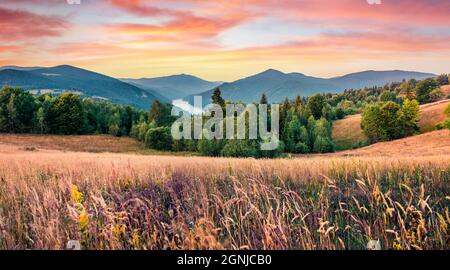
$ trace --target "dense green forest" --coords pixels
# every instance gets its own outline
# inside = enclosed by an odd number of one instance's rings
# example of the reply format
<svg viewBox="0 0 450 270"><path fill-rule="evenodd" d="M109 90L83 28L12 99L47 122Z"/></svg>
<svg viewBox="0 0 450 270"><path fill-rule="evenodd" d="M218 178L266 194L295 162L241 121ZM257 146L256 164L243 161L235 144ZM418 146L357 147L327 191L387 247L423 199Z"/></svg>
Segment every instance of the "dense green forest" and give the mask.
<svg viewBox="0 0 450 270"><path fill-rule="evenodd" d="M130 106L125 106L99 101L89 98L82 99L80 96L72 93L67 93L57 96L46 95L35 96L20 88L4 87L0 92L0 132L15 133L56 134L68 135L73 134L110 134L116 136L125 136L129 135L132 126L141 119L145 119L146 115L143 111L134 108Z"/></svg>
<svg viewBox="0 0 450 270"><path fill-rule="evenodd" d="M419 117L419 105L444 98L439 86L447 84L449 80L447 74L421 81L411 80L390 84L383 87L376 87L345 91L337 94L318 94L308 97L298 97L293 100L286 99L280 106L280 143L278 149L270 151L259 151L260 140L209 140L205 139L195 140L174 140L171 135L171 127L177 117L171 115L172 105L154 101L148 112L128 106L114 104L89 98L83 98L71 92L56 96L46 94L36 96L19 88L5 87L0 90L0 132L12 133L59 134L110 134L114 136L130 136L144 142L145 147L165 151L182 151L197 152L203 155L214 156L249 157L274 157L289 153L318 153L333 152L335 148L332 138L332 122L351 114L362 113L362 127L371 142L395 139L411 135L418 131L417 124ZM224 107L228 102L221 97L220 89L215 89L211 101ZM259 104L267 104L271 102L263 94ZM202 121L206 122L209 118L204 116Z"/></svg>

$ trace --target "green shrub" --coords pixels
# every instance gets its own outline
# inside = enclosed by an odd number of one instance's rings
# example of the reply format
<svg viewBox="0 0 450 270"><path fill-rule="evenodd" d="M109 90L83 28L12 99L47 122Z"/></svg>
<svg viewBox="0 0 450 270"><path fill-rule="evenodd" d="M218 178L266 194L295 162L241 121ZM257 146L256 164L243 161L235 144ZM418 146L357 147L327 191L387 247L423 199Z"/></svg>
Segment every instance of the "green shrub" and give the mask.
<svg viewBox="0 0 450 270"><path fill-rule="evenodd" d="M430 101L434 102L435 101L442 100L440 99L444 98L445 94L442 92L440 88L438 88L434 89L434 90L430 92Z"/></svg>
<svg viewBox="0 0 450 270"><path fill-rule="evenodd" d="M160 127L156 128L150 128L147 132L145 136L145 147L150 148L158 150L171 150L172 148L172 140L171 129L168 127Z"/></svg>
<svg viewBox="0 0 450 270"><path fill-rule="evenodd" d="M443 122L438 124L436 127L436 128L440 130L443 129L450 129L450 118L448 119L447 119Z"/></svg>
<svg viewBox="0 0 450 270"><path fill-rule="evenodd" d="M185 151L186 149L186 140L182 139L180 140L173 140L172 146L172 150L178 152Z"/></svg>
<svg viewBox="0 0 450 270"><path fill-rule="evenodd" d="M345 116L345 112L342 108L338 107L335 110L335 115L336 119L343 119Z"/></svg>
<svg viewBox="0 0 450 270"><path fill-rule="evenodd" d="M352 143L351 149L356 149L364 147L369 145L370 144L369 141L359 141L357 142L353 144Z"/></svg>
<svg viewBox="0 0 450 270"><path fill-rule="evenodd" d="M225 140L215 140L217 139L209 140L204 138L200 140L199 139L197 146L198 151L203 155L210 156L219 156L221 153L224 141Z"/></svg>
<svg viewBox="0 0 450 270"><path fill-rule="evenodd" d="M110 135L115 136L119 136L120 134L120 129L118 125L116 124L112 124L111 126L110 124L108 131Z"/></svg>
<svg viewBox="0 0 450 270"><path fill-rule="evenodd" d="M430 102L431 99L430 94L432 91L439 87L439 85L436 81L435 79L431 78L420 81L417 85L416 88L416 97L418 101L422 104L425 103Z"/></svg>
<svg viewBox="0 0 450 270"><path fill-rule="evenodd" d="M440 123L435 127L438 129L450 129L450 110L450 105L448 105L444 112L445 112L446 115L449 116L449 118L444 121L445 122Z"/></svg>
<svg viewBox="0 0 450 270"><path fill-rule="evenodd" d="M198 151L198 144L197 142L199 141L192 139L188 139L190 140L186 140L185 145L186 143L186 149L187 151L196 152Z"/></svg>
<svg viewBox="0 0 450 270"><path fill-rule="evenodd" d="M334 150L334 145L330 138L322 136L317 136L314 142L314 146L313 151L316 153L322 153L333 152Z"/></svg>
<svg viewBox="0 0 450 270"><path fill-rule="evenodd" d="M244 140L229 140L225 145L222 150L221 155L225 157L255 157L255 158L259 156L258 150L258 146L254 141Z"/></svg>
<svg viewBox="0 0 450 270"><path fill-rule="evenodd" d="M295 146L295 153L305 154L310 152L309 146L306 143L302 142L298 142Z"/></svg>
<svg viewBox="0 0 450 270"><path fill-rule="evenodd" d="M260 157L269 158L274 158L283 156L285 150L285 146L284 142L280 140L279 143L278 147L276 149L267 151L260 151Z"/></svg>
<svg viewBox="0 0 450 270"><path fill-rule="evenodd" d="M391 101L396 102L397 98L396 94L394 92L386 90L387 91L383 91L380 96L380 101L387 102L387 101Z"/></svg>

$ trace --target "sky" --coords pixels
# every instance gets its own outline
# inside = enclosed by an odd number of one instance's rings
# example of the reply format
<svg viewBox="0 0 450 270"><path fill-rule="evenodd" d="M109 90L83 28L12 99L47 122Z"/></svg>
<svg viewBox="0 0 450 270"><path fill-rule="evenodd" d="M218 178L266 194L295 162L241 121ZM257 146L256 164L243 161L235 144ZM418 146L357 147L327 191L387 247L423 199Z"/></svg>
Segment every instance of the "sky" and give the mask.
<svg viewBox="0 0 450 270"><path fill-rule="evenodd" d="M398 69L438 73L450 73L450 0L381 0L381 4L369 4L372 0L131 0L80 0L80 5L70 5L71 0L0 0L0 65L38 66L73 65L120 78L154 77L177 74L191 74L213 81L231 81L272 68L287 72L297 72L320 77L331 77L366 70L387 70Z"/></svg>

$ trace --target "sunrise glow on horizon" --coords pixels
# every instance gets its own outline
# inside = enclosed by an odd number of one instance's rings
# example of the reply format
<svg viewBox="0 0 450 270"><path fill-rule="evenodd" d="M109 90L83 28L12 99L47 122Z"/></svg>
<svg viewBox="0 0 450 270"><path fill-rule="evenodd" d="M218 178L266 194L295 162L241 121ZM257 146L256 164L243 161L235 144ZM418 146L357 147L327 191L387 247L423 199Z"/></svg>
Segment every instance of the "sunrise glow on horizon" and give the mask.
<svg viewBox="0 0 450 270"><path fill-rule="evenodd" d="M402 69L437 73L449 73L450 58L450 0L383 0L381 5L371 5L365 0L249 0L245 1L231 0L82 0L80 5L69 5L66 0L5 0L0 2L0 66L10 65L27 66L49 66L69 64L120 78L154 77L185 73L195 75L208 80L230 81L254 74L269 68L277 69L285 72L300 72L311 76L330 77L369 69L378 70Z"/></svg>

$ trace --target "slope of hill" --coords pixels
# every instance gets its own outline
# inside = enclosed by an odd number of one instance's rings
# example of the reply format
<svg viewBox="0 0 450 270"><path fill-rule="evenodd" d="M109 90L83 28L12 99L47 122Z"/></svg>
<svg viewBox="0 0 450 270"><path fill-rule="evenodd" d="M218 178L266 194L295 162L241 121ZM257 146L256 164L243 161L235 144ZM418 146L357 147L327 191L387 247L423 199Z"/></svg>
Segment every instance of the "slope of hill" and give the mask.
<svg viewBox="0 0 450 270"><path fill-rule="evenodd" d="M388 83L399 82L405 79L422 79L435 76L435 74L393 70L395 71L368 71L350 74L344 76L327 79L308 76L300 73L284 73L273 69L269 69L261 73L229 83L225 83L219 86L225 100L249 102L257 102L263 93L265 93L270 102L281 102L287 97L292 99L298 96L309 96L313 94L326 92L333 93L352 88L356 89L365 87L382 86ZM205 104L209 103L214 89L201 93L201 95ZM189 96L188 101L192 104L193 100L193 96Z"/></svg>
<svg viewBox="0 0 450 270"><path fill-rule="evenodd" d="M153 100L163 98L149 90L144 90L114 78L90 71L66 65L47 68L43 68L28 70L7 69L0 71L0 85L17 86L29 90L50 89L60 91L74 91L79 92L85 95L108 100L115 103L127 104L142 108L147 109ZM164 103L168 100L162 100Z"/></svg>
<svg viewBox="0 0 450 270"><path fill-rule="evenodd" d="M422 132L427 132L433 130L437 124L443 122L447 117L444 112L447 107L450 103L449 99L427 104L421 106L421 117L419 123L420 128Z"/></svg>
<svg viewBox="0 0 450 270"><path fill-rule="evenodd" d="M361 114L349 116L341 120L338 120L333 123L333 139L338 149L343 150L352 148L353 145L366 142L367 138L361 128ZM422 132L427 132L433 130L437 124L445 120L446 116L444 112L447 107L450 103L450 99L449 99L419 106L421 115L420 117L419 126Z"/></svg>
<svg viewBox="0 0 450 270"><path fill-rule="evenodd" d="M221 84L221 82L210 82L194 76L185 74L181 74L179 75L167 76L163 77L153 78L129 79L122 79L122 81L132 84L144 89L153 89L154 91L170 100L182 98L191 95L197 94L211 89Z"/></svg>
<svg viewBox="0 0 450 270"><path fill-rule="evenodd" d="M413 156L417 157L420 156L429 156L448 155L450 152L450 130L438 130L393 141L377 143L366 147L329 154L331 156L367 156L371 157L376 156Z"/></svg>
<svg viewBox="0 0 450 270"><path fill-rule="evenodd" d="M0 86L6 86L4 85L13 86L19 86L25 89L45 89L58 88L58 84L44 76L31 72L23 70L9 69L5 69L0 71Z"/></svg>

